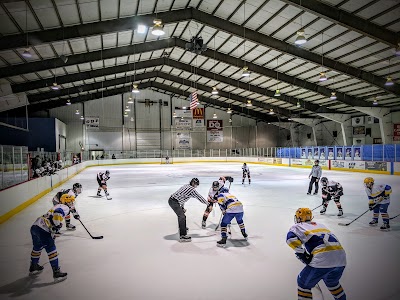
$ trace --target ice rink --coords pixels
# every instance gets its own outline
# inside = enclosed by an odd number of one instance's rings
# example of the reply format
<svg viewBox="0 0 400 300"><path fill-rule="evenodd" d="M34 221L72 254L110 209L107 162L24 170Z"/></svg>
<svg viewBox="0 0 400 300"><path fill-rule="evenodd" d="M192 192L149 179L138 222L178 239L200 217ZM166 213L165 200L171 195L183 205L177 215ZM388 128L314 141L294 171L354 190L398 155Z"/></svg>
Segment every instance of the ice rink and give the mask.
<svg viewBox="0 0 400 300"><path fill-rule="evenodd" d="M315 208L321 204L321 195L307 196L309 169L279 167L249 164L252 177L252 184L241 185L241 163L193 163L164 165L132 165L88 168L0 226L0 299L55 300L69 299L156 300L176 300L225 299L234 300L255 299L288 300L297 298L297 275L303 266L285 242L287 232L293 223L294 211L300 207ZM323 177L343 183L344 195L341 200L345 218L338 219L336 206L330 202L326 215L319 216L319 208L314 211L315 220L324 224L337 236L347 252L348 263L341 282L347 294L347 300L400 300L400 217L391 221L391 232L381 232L378 227L368 226L372 213L368 213L347 227L338 226L339 222L349 222L369 208L362 180L371 175L377 183L391 184L393 190L389 212L390 217L400 213L400 178L396 176L328 171L323 171ZM220 239L220 233L214 230L220 218L220 210L216 207L209 217L206 230L200 228L205 205L193 198L186 204L188 225L192 243L179 243L177 217L167 203L169 196L193 177L198 177L200 181L199 191L205 198L211 185L221 174L235 177L230 190L244 205L244 220L249 237L247 243L243 238L237 225L232 225L232 235L225 249L216 247L216 241ZM92 240L77 220L71 222L78 227L76 231L66 231L64 226L63 235L56 240L61 270L69 273L66 281L54 284L46 252L43 250L40 263L45 265L45 272L35 277L28 277L31 247L30 227L35 219L51 208L51 199L60 188L72 188L74 182L83 184L83 192L77 199L77 209L83 222L93 235L104 235L104 240ZM109 190L112 200L95 196L97 189L96 172L110 170ZM314 299L334 299L321 281L322 293L314 288Z"/></svg>

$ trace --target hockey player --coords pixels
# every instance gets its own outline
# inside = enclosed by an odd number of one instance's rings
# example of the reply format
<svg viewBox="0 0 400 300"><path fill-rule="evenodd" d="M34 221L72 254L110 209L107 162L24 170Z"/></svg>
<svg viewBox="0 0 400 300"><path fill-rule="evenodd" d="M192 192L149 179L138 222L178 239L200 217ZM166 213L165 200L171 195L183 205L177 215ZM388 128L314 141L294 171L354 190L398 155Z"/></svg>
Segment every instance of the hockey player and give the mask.
<svg viewBox="0 0 400 300"><path fill-rule="evenodd" d="M97 175L97 181L99 186L98 189L97 196L101 196L101 190L103 189L107 198L109 195L109 194L107 190L107 185L106 180L107 182L110 178L110 173L107 169L105 172L106 173L100 172ZM109 199L108 197L107 199Z"/></svg>
<svg viewBox="0 0 400 300"><path fill-rule="evenodd" d="M29 275L36 275L42 272L44 268L43 266L39 265L39 261L43 247L46 251L53 270L53 277L56 283L57 282L67 279L67 274L60 271L58 259L58 255L55 243L55 239L58 234L62 226L62 222L65 216L69 214L70 208L74 206L75 196L67 194L63 194L60 199L60 204L57 204L44 215L38 218L31 227L31 233L33 244L33 249L31 253L31 262L29 270Z"/></svg>
<svg viewBox="0 0 400 300"><path fill-rule="evenodd" d="M168 202L170 206L174 211L178 217L178 221L180 238L179 242L191 242L191 237L187 236L186 218L184 204L191 198L196 198L204 204L208 205L208 201L205 199L195 190L199 184L198 178L192 178L189 184L182 186L181 188L171 195Z"/></svg>
<svg viewBox="0 0 400 300"><path fill-rule="evenodd" d="M328 289L336 300L346 300L346 295L339 281L342 275L346 265L346 255L344 250L337 238L328 228L321 224L312 221L312 211L308 208L299 208L295 214L295 224L290 229L287 235L286 240L287 244L295 251L296 257L306 265L297 277L298 289L298 299L312 299L312 294L311 289L318 284L319 280L323 280Z"/></svg>
<svg viewBox="0 0 400 300"><path fill-rule="evenodd" d="M248 182L250 185L251 181L250 172L249 168L245 162L242 167L243 175L242 179L242 183L243 185L246 177L247 176L248 178Z"/></svg>
<svg viewBox="0 0 400 300"><path fill-rule="evenodd" d="M206 209L203 215L202 224L202 228L205 229L206 227L206 222L209 215L213 209L213 206L216 201L214 198L219 191L224 185L226 181L233 182L233 178L229 176L223 177L221 176L218 181L213 181L212 186L209 191L207 201L208 199L208 204Z"/></svg>
<svg viewBox="0 0 400 300"><path fill-rule="evenodd" d="M332 180L330 182L326 177L322 177L321 179L322 187L321 192L322 190L322 195L323 207L320 212L321 215L325 214L327 208L330 200L333 199L339 211L338 215L336 216L341 217L343 216L343 210L340 201L340 197L343 196L343 188L341 184Z"/></svg>
<svg viewBox="0 0 400 300"><path fill-rule="evenodd" d="M230 194L228 188L222 187L219 192L216 198L224 216L221 221L221 240L217 242L217 247L225 247L227 238L227 228L233 218L235 218L240 228L241 232L246 241L248 236L245 230L245 226L243 220L244 211L242 203L237 199L234 195Z"/></svg>
<svg viewBox="0 0 400 300"><path fill-rule="evenodd" d="M315 183L315 188L314 195L318 194L318 190L319 186L318 187L318 182L321 177L322 173L322 170L320 166L319 165L319 160L315 160L314 165L309 175L309 178L311 178L309 185L307 195L311 195L312 188L314 183Z"/></svg>
<svg viewBox="0 0 400 300"><path fill-rule="evenodd" d="M381 230L386 231L390 230L389 220L389 216L387 212L388 208L390 204L390 195L392 191L391 186L385 184L381 185L374 185L374 180L371 176L364 179L364 183L369 201L369 209L373 211L373 220L368 224L371 226L377 226L378 223L379 213L382 215L383 224L380 228Z"/></svg>
<svg viewBox="0 0 400 300"><path fill-rule="evenodd" d="M62 195L67 194L76 198L82 191L82 185L79 183L74 183L72 189L65 189L61 190L53 197L52 202L54 206L58 204L60 204L60 200L62 196ZM75 226L71 224L71 216L70 214L72 211L73 217L79 219L79 215L77 212L75 207L74 206L70 208L69 212L65 217L66 226L67 230L75 230L76 228Z"/></svg>

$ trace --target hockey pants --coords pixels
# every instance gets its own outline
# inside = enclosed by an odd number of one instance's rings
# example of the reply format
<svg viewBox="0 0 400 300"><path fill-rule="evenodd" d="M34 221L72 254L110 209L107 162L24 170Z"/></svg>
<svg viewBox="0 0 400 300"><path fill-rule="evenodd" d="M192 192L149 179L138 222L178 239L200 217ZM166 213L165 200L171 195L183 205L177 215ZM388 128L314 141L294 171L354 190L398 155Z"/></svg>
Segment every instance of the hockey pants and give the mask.
<svg viewBox="0 0 400 300"><path fill-rule="evenodd" d="M308 193L311 193L314 182L315 184L315 193L319 192L318 191L319 186L318 184L318 180L317 182L318 178L316 177L311 177L310 183L309 184Z"/></svg>
<svg viewBox="0 0 400 300"><path fill-rule="evenodd" d="M168 202L170 206L174 211L176 214L178 218L179 232L180 236L187 236L186 217L182 207L180 205L177 200L173 198L169 198L169 200Z"/></svg>
<svg viewBox="0 0 400 300"><path fill-rule="evenodd" d="M213 209L213 207L214 203L210 202L209 202L207 207L203 215L203 221L206 221L209 215Z"/></svg>
<svg viewBox="0 0 400 300"><path fill-rule="evenodd" d="M239 226L242 233L245 233L245 226L243 222L243 217L244 213L242 212L240 213L225 213L221 221L221 236L226 238L227 236L227 228L228 224L230 224L232 219L235 218Z"/></svg>
<svg viewBox="0 0 400 300"><path fill-rule="evenodd" d="M317 285L320 280L323 280L326 285L328 289L336 300L346 300L346 295L342 287L339 282L345 268L346 267L324 268L317 268L311 267L307 265L300 273L297 278L298 288L298 300L312 299L312 294L311 289Z"/></svg>
<svg viewBox="0 0 400 300"><path fill-rule="evenodd" d="M387 224L389 224L389 216L387 212L390 203L385 204L378 204L374 207L373 212L373 219L378 222L379 214L381 214L383 222Z"/></svg>
<svg viewBox="0 0 400 300"><path fill-rule="evenodd" d="M33 249L31 253L31 262L38 265L41 254L43 248L46 250L51 266L57 268L59 267L58 260L58 255L54 240L51 234L43 229L36 225L31 226L31 233L33 244Z"/></svg>

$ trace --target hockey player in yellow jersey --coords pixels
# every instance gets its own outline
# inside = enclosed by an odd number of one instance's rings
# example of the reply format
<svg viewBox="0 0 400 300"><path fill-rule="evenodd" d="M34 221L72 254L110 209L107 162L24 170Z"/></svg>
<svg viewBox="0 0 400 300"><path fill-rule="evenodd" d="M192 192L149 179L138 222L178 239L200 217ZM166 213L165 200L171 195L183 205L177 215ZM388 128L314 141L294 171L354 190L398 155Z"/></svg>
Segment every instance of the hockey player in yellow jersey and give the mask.
<svg viewBox="0 0 400 300"><path fill-rule="evenodd" d="M298 289L298 300L312 299L312 294L311 289L317 285L320 280L323 280L328 289L336 300L346 300L346 295L339 281L342 275L346 265L346 255L344 250L337 238L328 228L321 224L313 221L312 212L309 208L299 208L295 214L295 224L290 229L287 235L286 240L287 244L294 250L297 257L300 260L306 265L297 277Z"/></svg>
<svg viewBox="0 0 400 300"><path fill-rule="evenodd" d="M380 213L382 217L383 225L379 228L384 231L390 231L389 219L388 208L390 204L390 195L392 192L391 186L385 184L377 185L372 177L368 177L364 179L365 190L369 200L369 206L370 210L373 210L373 220L368 224L371 226L377 226L378 222L379 215Z"/></svg>
<svg viewBox="0 0 400 300"><path fill-rule="evenodd" d="M33 249L31 253L31 263L29 271L29 275L35 275L41 273L43 270L43 266L39 265L39 261L43 247L46 251L53 270L53 277L56 282L64 280L67 278L67 274L60 271L58 260L58 254L55 243L55 239L61 229L64 218L69 214L70 208L74 205L75 196L65 194L60 197L60 204L57 204L44 215L38 218L31 227L31 233L33 244Z"/></svg>

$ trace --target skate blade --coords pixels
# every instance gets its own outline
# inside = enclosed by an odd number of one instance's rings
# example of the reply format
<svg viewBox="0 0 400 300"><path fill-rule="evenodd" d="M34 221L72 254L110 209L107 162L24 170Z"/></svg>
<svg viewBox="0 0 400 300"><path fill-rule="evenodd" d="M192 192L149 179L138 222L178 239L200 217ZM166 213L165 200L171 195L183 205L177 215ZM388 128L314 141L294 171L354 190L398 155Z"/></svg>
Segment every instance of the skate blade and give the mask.
<svg viewBox="0 0 400 300"><path fill-rule="evenodd" d="M226 248L226 244L217 244L217 247L224 248Z"/></svg>
<svg viewBox="0 0 400 300"><path fill-rule="evenodd" d="M390 228L386 228L388 229L379 229L382 231L386 231L386 232L390 231Z"/></svg>
<svg viewBox="0 0 400 300"><path fill-rule="evenodd" d="M191 242L191 239L188 240L184 239L180 239L179 242L182 243Z"/></svg>
<svg viewBox="0 0 400 300"><path fill-rule="evenodd" d="M65 228L69 231L75 231L77 229L75 228Z"/></svg>
<svg viewBox="0 0 400 300"><path fill-rule="evenodd" d="M377 224L369 224L369 226L373 227L377 227L379 225Z"/></svg>
<svg viewBox="0 0 400 300"><path fill-rule="evenodd" d="M67 278L67 276L59 278L54 278L54 284L56 284L60 282L65 281Z"/></svg>
<svg viewBox="0 0 400 300"><path fill-rule="evenodd" d="M34 276L38 275L44 271L42 270L38 271L29 272L29 276Z"/></svg>

